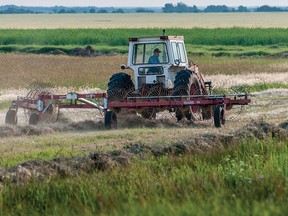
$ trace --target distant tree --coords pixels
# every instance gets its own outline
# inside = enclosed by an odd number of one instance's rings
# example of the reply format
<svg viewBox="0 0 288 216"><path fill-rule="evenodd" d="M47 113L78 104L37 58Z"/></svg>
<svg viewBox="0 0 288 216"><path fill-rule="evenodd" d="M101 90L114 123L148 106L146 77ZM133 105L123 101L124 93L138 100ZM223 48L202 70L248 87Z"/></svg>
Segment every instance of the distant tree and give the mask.
<svg viewBox="0 0 288 216"><path fill-rule="evenodd" d="M61 9L57 12L60 13L66 13L66 10L65 9Z"/></svg>
<svg viewBox="0 0 288 216"><path fill-rule="evenodd" d="M114 13L126 13L122 10L124 9L119 9L121 8L118 9L111 12Z"/></svg>
<svg viewBox="0 0 288 216"><path fill-rule="evenodd" d="M240 7L239 5L237 12L248 12L250 11L246 8L248 7L245 7L241 5Z"/></svg>
<svg viewBox="0 0 288 216"><path fill-rule="evenodd" d="M76 13L76 11L71 9L67 10L66 10L63 8L58 11L59 14L66 13Z"/></svg>
<svg viewBox="0 0 288 216"><path fill-rule="evenodd" d="M196 13L199 12L201 11L195 6L197 5L193 5L192 9L191 10L193 11L190 11Z"/></svg>
<svg viewBox="0 0 288 216"><path fill-rule="evenodd" d="M136 13L154 13L154 11L149 9L141 8L140 8L136 10Z"/></svg>
<svg viewBox="0 0 288 216"><path fill-rule="evenodd" d="M20 8L16 6L12 6L10 7L9 7L5 10L0 12L0 13L5 14L26 14L30 13L28 14L34 13L33 11L24 9L25 8Z"/></svg>
<svg viewBox="0 0 288 216"><path fill-rule="evenodd" d="M175 12L180 13L194 12L199 12L198 8L194 5L193 6L193 7L188 6L182 2L178 3L175 7L173 4L165 4L164 8L162 8L162 11L165 13L171 13Z"/></svg>
<svg viewBox="0 0 288 216"><path fill-rule="evenodd" d="M264 5L262 6L258 8L257 7L255 11L258 12L278 12L285 11L280 8L276 7L271 7L267 5Z"/></svg>
<svg viewBox="0 0 288 216"><path fill-rule="evenodd" d="M72 10L67 10L66 13L76 13L76 11L71 9Z"/></svg>
<svg viewBox="0 0 288 216"><path fill-rule="evenodd" d="M89 11L89 13L95 13L97 11L93 8L92 7Z"/></svg>
<svg viewBox="0 0 288 216"><path fill-rule="evenodd" d="M210 6L206 6L208 7L204 9L204 12L230 12L229 8L225 5L208 5Z"/></svg>
<svg viewBox="0 0 288 216"><path fill-rule="evenodd" d="M178 3L177 2L176 8L175 6L176 12L181 13L188 12L189 9L187 5L182 2Z"/></svg>
<svg viewBox="0 0 288 216"><path fill-rule="evenodd" d="M166 13L170 13L175 12L173 4L169 3L165 4L165 5L162 9L163 12Z"/></svg>
<svg viewBox="0 0 288 216"><path fill-rule="evenodd" d="M104 9L101 9L96 12L98 13L108 13L108 11Z"/></svg>

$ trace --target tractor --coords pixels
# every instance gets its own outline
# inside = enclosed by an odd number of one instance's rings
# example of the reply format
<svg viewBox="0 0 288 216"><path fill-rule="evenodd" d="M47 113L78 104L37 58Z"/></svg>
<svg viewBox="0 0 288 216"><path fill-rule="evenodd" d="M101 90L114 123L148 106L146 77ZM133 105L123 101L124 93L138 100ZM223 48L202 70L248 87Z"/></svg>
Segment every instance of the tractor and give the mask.
<svg viewBox="0 0 288 216"><path fill-rule="evenodd" d="M107 98L110 103L123 101L128 97L139 97L151 101L160 99L165 100L165 96L176 96L173 98L185 98L197 97L211 93L211 82L205 82L199 70L197 65L192 62L190 66L187 56L183 36L166 36L163 30L163 35L154 37L140 37L129 38L129 48L128 61L127 65L121 65L122 71L112 75L108 83ZM211 106L184 106L171 108L170 106L158 108L156 107L142 107L136 108L136 112L145 118L150 119L156 118L156 113L166 110L174 112L178 122L184 118L191 120L196 120L196 118L208 119L211 118ZM117 113L123 112L123 108L117 107L113 107L113 111ZM128 73L123 72L128 69L132 70L134 75L134 81Z"/></svg>

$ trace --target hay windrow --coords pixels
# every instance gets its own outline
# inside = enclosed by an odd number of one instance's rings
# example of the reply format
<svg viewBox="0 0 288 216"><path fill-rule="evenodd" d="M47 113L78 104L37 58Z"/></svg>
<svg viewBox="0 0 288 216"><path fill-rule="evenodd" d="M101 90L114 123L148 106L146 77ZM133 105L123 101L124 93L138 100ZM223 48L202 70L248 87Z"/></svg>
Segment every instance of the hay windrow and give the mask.
<svg viewBox="0 0 288 216"><path fill-rule="evenodd" d="M1 126L0 129L0 137L4 137L21 136L30 136L35 135L39 136L40 135L49 134L54 132L53 129L52 129L48 127L38 127L30 125L24 126L13 126L7 125L5 126Z"/></svg>
<svg viewBox="0 0 288 216"><path fill-rule="evenodd" d="M156 157L164 155L170 155L174 156L205 153L223 150L234 146L238 144L243 140L261 140L272 139L287 140L288 136L287 121L278 125L270 124L263 121L258 122L252 122L241 129L230 134L226 134L222 133L218 135L208 133L203 135L176 142L166 146L153 145L149 146L141 144L135 143L127 145L120 151L114 151L106 153L91 153L86 156L78 156L62 158L56 158L52 160L46 160L38 159L25 162L15 167L0 168L0 186L10 182L20 184L28 182L29 180L36 179L40 180L48 177L53 178L57 176L63 177L72 176L76 176L82 174L88 174L93 172L110 170L118 167L127 166L133 162L133 157L142 157L146 155L152 155Z"/></svg>
<svg viewBox="0 0 288 216"><path fill-rule="evenodd" d="M0 137L7 137L28 136L37 135L37 136L49 134L56 132L63 132L67 131L71 132L76 131L94 131L105 130L104 126L104 122L101 120L97 121L93 120L71 121L71 119L65 118L61 118L59 122L48 124L42 124L35 126L31 125L19 126L14 126L10 125L0 126ZM136 116L128 116L124 119L120 119L118 127L121 128L165 128L176 127L180 128L192 124L187 121L177 122L173 119L159 119L151 120L145 119L135 115Z"/></svg>

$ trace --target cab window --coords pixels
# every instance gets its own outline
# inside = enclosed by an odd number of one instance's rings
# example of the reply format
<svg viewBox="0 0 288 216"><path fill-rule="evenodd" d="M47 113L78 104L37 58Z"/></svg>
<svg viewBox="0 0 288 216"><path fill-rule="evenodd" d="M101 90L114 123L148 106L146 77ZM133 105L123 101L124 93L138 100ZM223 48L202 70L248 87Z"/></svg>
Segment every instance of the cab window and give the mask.
<svg viewBox="0 0 288 216"><path fill-rule="evenodd" d="M174 60L176 60L176 59L180 60L179 52L178 51L176 42L172 42L172 49Z"/></svg>
<svg viewBox="0 0 288 216"><path fill-rule="evenodd" d="M163 67L161 66L150 67L152 66L148 67L140 67L138 70L139 75L159 75L164 73Z"/></svg>
<svg viewBox="0 0 288 216"><path fill-rule="evenodd" d="M183 43L178 43L179 50L181 62L184 62L182 63L187 62L185 48Z"/></svg>
<svg viewBox="0 0 288 216"><path fill-rule="evenodd" d="M167 53L167 48L165 43L145 43L141 44L135 44L133 50L132 64L157 64L157 63L159 59L159 63L158 64L168 63L169 61ZM158 50L160 51L158 56L155 57L155 51L159 51ZM149 58L151 61L151 57L154 61L149 62Z"/></svg>
<svg viewBox="0 0 288 216"><path fill-rule="evenodd" d="M185 47L183 43L181 42L173 42L171 43L173 55L174 59L175 60L173 61L178 60L182 63L188 62L187 61L185 49Z"/></svg>

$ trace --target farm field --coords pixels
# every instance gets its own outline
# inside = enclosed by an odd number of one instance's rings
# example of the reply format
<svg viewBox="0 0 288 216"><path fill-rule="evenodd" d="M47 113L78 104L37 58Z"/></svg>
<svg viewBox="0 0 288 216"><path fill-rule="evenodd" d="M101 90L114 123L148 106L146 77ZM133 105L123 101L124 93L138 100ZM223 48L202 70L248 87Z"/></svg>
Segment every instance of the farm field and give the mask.
<svg viewBox="0 0 288 216"><path fill-rule="evenodd" d="M115 14L48 14L6 15L1 13L0 26L1 29L45 29L68 28L76 29L79 28L155 28L192 28L196 27L205 28L223 28L238 27L253 28L258 27L269 28L287 28L288 24L286 20L288 19L288 12L275 13L199 13L198 14L192 13L175 13L171 14L159 13L137 13Z"/></svg>
<svg viewBox="0 0 288 216"><path fill-rule="evenodd" d="M288 185L288 74L286 13L244 14L192 14L173 14L176 20L173 26L168 18L169 14L141 14L140 18L148 21L132 29L136 22L131 19L135 14L32 15L16 16L0 15L0 146L0 215L186 215L284 215L287 211ZM19 96L24 96L33 88L41 88L56 94L71 92L87 93L104 92L111 75L120 71L120 65L127 63L127 37L152 35L156 31L161 33L163 27L167 32L185 36L188 58L198 64L205 79L212 81L216 90L225 93L245 92L250 94L253 103L244 107L234 107L228 114L225 126L215 129L212 120L193 122L185 120L177 122L175 116L168 112L157 114L156 120L148 120L135 116L119 116L119 130L104 131L103 116L96 110L63 110L57 122L34 126L29 126L23 110L19 111L18 126L5 125L5 116L12 100ZM76 47L83 47L89 44L98 52L89 57L71 56L70 52ZM46 55L56 49L61 49L66 55ZM152 26L147 22L158 17L159 25ZM179 23L184 17L192 22Z"/></svg>
<svg viewBox="0 0 288 216"><path fill-rule="evenodd" d="M121 71L120 65L127 63L127 55L106 55L86 58L78 57L43 55L11 54L0 54L0 60L2 63L0 70L1 77L0 82L0 89L3 90L7 89L32 88L34 83L41 83L55 87L79 88L84 87L99 88L106 91L109 77L114 73ZM225 57L201 56L189 56L189 59L198 64L205 77L212 79L216 82L223 79L222 75L229 77L229 75L238 77L233 81L235 85L236 79L245 84L254 84L257 82L284 82L285 84L288 64L286 58L274 58L252 57L247 58ZM250 81L244 77L247 76L255 79ZM282 76L274 76L271 71L272 71ZM126 71L132 75L132 71ZM15 64L10 63L15 62Z"/></svg>

